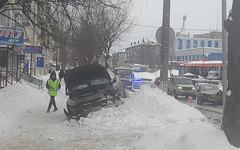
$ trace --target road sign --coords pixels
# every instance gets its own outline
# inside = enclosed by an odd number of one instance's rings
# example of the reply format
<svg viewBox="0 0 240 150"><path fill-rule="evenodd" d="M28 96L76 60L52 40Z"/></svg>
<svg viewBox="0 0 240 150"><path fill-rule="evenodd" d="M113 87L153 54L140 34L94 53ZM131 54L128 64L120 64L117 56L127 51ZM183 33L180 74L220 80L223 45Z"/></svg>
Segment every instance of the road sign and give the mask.
<svg viewBox="0 0 240 150"><path fill-rule="evenodd" d="M37 57L37 67L44 67L44 57Z"/></svg>
<svg viewBox="0 0 240 150"><path fill-rule="evenodd" d="M169 40L170 44L174 42L175 37L175 33L173 29L171 27L167 27L169 31ZM158 29L156 33L156 38L159 43L162 44L161 41L162 43L162 35L163 27L162 27L158 28Z"/></svg>

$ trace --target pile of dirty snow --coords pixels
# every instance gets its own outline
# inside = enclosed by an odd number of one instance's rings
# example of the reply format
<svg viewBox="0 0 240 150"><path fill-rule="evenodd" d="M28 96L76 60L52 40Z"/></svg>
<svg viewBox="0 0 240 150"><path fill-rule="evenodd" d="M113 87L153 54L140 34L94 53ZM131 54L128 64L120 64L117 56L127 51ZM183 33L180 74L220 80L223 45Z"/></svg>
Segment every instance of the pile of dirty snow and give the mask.
<svg viewBox="0 0 240 150"><path fill-rule="evenodd" d="M235 150L227 141L225 136L222 131L213 127L199 111L187 105L181 103L157 88L153 89L146 85L142 86L139 91L131 94L129 98L123 99L124 103L118 107L105 108L95 112L90 113L87 118L82 118L78 121L74 120L67 121L62 110L66 107L66 102L67 98L64 94L64 82L62 81L62 86L56 99L56 102L59 109L57 112L46 113L47 106L49 102L49 96L46 89L37 89L26 83L9 86L0 90L0 141L1 149L24 149L28 150L35 149L91 149L96 150L100 149L111 150L126 150L130 149L145 150L159 149L170 150L211 150L215 149L222 150ZM41 77L45 81L49 78L49 74Z"/></svg>

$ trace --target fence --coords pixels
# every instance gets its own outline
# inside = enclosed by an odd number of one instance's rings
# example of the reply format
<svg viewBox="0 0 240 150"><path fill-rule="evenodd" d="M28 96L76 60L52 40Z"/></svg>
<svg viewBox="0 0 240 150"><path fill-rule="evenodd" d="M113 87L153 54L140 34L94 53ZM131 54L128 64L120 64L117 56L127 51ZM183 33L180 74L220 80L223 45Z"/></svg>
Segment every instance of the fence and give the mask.
<svg viewBox="0 0 240 150"><path fill-rule="evenodd" d="M38 79L29 75L30 74L24 73L20 73L19 76L20 74L20 78L25 80L28 81L28 82L33 84L39 87L39 90L41 88L42 90L43 86L43 80Z"/></svg>

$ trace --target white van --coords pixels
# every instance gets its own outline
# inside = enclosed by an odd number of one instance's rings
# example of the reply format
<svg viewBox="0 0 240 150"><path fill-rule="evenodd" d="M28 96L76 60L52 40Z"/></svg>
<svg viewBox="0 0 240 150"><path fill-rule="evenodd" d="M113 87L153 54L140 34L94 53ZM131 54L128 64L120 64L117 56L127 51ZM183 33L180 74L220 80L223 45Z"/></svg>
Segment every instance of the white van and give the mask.
<svg viewBox="0 0 240 150"><path fill-rule="evenodd" d="M212 71L214 70L208 72L208 74L207 79L212 80L217 80L221 79L221 72L219 71Z"/></svg>

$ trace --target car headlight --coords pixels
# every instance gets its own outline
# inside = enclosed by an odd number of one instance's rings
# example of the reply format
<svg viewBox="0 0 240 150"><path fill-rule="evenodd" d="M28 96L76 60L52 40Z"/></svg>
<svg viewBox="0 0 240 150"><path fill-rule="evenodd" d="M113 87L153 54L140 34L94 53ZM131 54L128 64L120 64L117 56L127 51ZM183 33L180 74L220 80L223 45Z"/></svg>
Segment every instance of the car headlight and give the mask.
<svg viewBox="0 0 240 150"><path fill-rule="evenodd" d="M194 87L191 89L195 90L197 88Z"/></svg>
<svg viewBox="0 0 240 150"><path fill-rule="evenodd" d="M183 87L178 87L179 90L183 89L181 88Z"/></svg>

